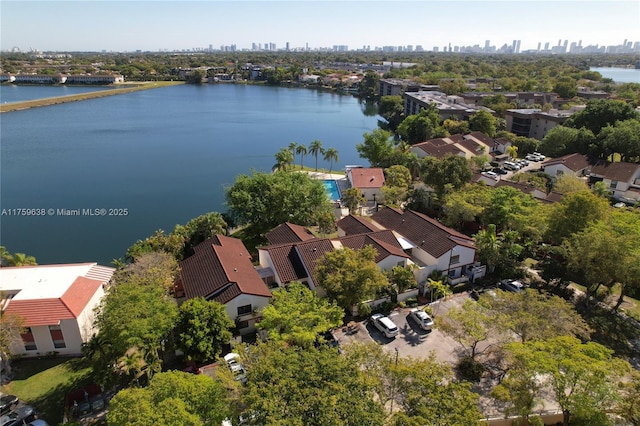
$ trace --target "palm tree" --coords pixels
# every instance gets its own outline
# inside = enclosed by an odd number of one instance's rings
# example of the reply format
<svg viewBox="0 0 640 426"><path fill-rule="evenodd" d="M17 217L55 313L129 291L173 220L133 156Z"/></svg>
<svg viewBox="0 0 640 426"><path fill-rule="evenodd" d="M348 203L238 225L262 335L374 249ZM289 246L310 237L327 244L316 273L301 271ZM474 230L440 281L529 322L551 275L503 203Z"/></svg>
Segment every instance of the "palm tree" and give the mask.
<svg viewBox="0 0 640 426"><path fill-rule="evenodd" d="M288 148L294 155L296 152L297 142L290 142L289 146L288 144Z"/></svg>
<svg viewBox="0 0 640 426"><path fill-rule="evenodd" d="M296 147L296 152L299 156L300 154L301 166L301 171L303 168L303 159L306 154L307 156L307 149L305 145L303 144L301 144Z"/></svg>
<svg viewBox="0 0 640 426"><path fill-rule="evenodd" d="M320 140L315 140L311 142L309 149L309 153L315 157L316 163L315 169L317 172L318 168L318 155L323 153L324 155L325 151Z"/></svg>
<svg viewBox="0 0 640 426"><path fill-rule="evenodd" d="M329 174L331 174L333 161L337 162L339 161L338 152L335 148L329 148L325 151L323 159L326 161L330 161L330 169Z"/></svg>
<svg viewBox="0 0 640 426"><path fill-rule="evenodd" d="M9 266L24 266L37 265L36 260L34 256L29 256L23 253L14 253L14 254L6 258Z"/></svg>
<svg viewBox="0 0 640 426"><path fill-rule="evenodd" d="M506 151L507 153L512 159L517 157L518 151L518 147L513 145L512 145L508 147Z"/></svg>
<svg viewBox="0 0 640 426"><path fill-rule="evenodd" d="M294 163L294 155L290 149L283 148L275 155L276 163L273 167L273 170L279 170L286 171L288 165Z"/></svg>

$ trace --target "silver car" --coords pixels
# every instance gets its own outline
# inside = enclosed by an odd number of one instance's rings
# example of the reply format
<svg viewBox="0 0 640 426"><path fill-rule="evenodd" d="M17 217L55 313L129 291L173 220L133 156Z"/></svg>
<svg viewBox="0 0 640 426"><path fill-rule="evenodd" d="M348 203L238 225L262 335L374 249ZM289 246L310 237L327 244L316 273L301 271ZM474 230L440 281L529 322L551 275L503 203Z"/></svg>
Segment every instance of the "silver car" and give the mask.
<svg viewBox="0 0 640 426"><path fill-rule="evenodd" d="M409 315L423 330L431 330L434 324L433 320L426 312L422 310L417 308L412 308Z"/></svg>
<svg viewBox="0 0 640 426"><path fill-rule="evenodd" d="M389 318L381 314L375 314L371 316L371 321L376 328L381 332L388 338L392 338L398 335L398 328L394 322Z"/></svg>

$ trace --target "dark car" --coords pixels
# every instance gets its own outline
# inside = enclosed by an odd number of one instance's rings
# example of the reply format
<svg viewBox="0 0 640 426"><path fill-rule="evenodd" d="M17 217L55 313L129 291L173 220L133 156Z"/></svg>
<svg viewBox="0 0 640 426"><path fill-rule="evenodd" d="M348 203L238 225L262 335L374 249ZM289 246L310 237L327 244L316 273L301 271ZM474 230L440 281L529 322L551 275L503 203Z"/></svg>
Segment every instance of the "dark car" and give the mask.
<svg viewBox="0 0 640 426"><path fill-rule="evenodd" d="M498 174L503 175L507 174L508 172L508 171L502 168L498 167L494 168L493 167L492 171Z"/></svg>
<svg viewBox="0 0 640 426"><path fill-rule="evenodd" d="M37 418L37 414L34 408L28 405L23 405L10 412L7 414L0 417L0 426L21 426L25 423L29 423Z"/></svg>
<svg viewBox="0 0 640 426"><path fill-rule="evenodd" d="M0 399L0 415L4 414L10 411L12 407L18 404L19 400L17 396L13 395L3 395Z"/></svg>

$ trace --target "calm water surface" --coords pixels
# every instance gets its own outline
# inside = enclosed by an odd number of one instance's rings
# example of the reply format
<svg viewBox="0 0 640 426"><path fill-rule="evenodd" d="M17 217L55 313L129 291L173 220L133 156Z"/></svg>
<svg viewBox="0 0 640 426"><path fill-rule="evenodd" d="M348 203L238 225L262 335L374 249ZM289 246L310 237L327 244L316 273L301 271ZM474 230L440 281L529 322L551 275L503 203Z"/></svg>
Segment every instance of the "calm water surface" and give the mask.
<svg viewBox="0 0 640 426"><path fill-rule="evenodd" d="M605 67L593 67L589 70L599 72L603 77L607 78L611 78L614 82L619 83L640 83L640 69L625 68Z"/></svg>
<svg viewBox="0 0 640 426"><path fill-rule="evenodd" d="M32 100L46 98L72 95L90 92L109 90L117 88L113 86L75 86L53 85L38 85L24 86L8 84L4 84L0 86L0 103L7 103Z"/></svg>
<svg viewBox="0 0 640 426"><path fill-rule="evenodd" d="M365 116L355 98L308 90L237 85L186 85L149 90L85 101L1 114L1 208L78 209L128 209L128 216L62 216L57 214L34 217L3 215L0 222L0 242L11 252L23 252L35 256L40 263L97 261L106 264L122 255L131 244L160 228L170 231L177 224L209 211L225 211L224 188L234 182L235 176L255 170L268 171L274 163L274 154L292 141L308 145L313 139L320 139L325 147L335 147L339 152L339 165L364 163L355 150L355 144L362 142L362 134L376 128L376 116ZM305 165L314 165L314 159L307 155ZM319 165L329 167L320 158Z"/></svg>

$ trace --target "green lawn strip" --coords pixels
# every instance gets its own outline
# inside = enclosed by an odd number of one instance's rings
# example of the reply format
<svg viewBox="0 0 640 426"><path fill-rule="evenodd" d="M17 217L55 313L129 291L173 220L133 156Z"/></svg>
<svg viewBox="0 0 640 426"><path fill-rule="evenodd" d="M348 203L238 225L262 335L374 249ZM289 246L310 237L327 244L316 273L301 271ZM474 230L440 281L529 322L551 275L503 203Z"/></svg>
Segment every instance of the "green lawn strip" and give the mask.
<svg viewBox="0 0 640 426"><path fill-rule="evenodd" d="M86 385L92 382L91 374L93 369L81 358L68 358L59 357L44 359L27 359L17 360L12 363L13 375L13 381L2 387L2 391L8 394L16 395L23 401L34 407L38 412L40 417L53 425L62 422L64 411L64 398L68 392Z"/></svg>
<svg viewBox="0 0 640 426"><path fill-rule="evenodd" d="M80 101L90 99L129 93L137 91L165 87L184 83L182 82L171 82L161 81L159 82L150 82L134 84L119 88L79 94L18 102L0 105L0 113L15 111L70 102Z"/></svg>

